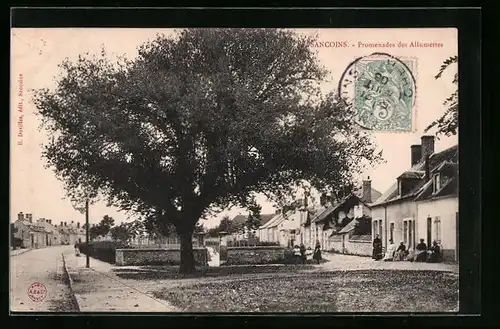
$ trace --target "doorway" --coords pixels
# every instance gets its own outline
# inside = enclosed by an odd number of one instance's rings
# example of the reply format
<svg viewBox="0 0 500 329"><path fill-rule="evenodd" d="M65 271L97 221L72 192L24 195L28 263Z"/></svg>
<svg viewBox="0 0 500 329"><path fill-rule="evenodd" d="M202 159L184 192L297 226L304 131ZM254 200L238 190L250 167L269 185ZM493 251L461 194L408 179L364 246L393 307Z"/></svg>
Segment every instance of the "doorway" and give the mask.
<svg viewBox="0 0 500 329"><path fill-rule="evenodd" d="M35 245L34 239L34 235L32 234L30 235L31 239L31 248L34 248L34 243Z"/></svg>
<svg viewBox="0 0 500 329"><path fill-rule="evenodd" d="M427 219L427 247L431 246L432 240L432 219L433 218L429 217Z"/></svg>

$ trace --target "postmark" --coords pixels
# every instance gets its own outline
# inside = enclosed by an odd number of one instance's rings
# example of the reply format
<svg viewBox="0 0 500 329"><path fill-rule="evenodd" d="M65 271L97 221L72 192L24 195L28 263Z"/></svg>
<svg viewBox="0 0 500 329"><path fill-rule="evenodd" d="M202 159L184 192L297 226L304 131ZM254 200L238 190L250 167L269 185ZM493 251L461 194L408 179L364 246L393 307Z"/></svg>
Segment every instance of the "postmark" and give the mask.
<svg viewBox="0 0 500 329"><path fill-rule="evenodd" d="M29 286L28 291L28 295L31 300L36 302L40 302L44 300L46 298L47 294L47 290L46 286L42 283L38 282L34 282Z"/></svg>
<svg viewBox="0 0 500 329"><path fill-rule="evenodd" d="M383 53L374 53L369 56L358 58L349 65L344 72L339 82L339 93L354 110L354 120L363 128L376 131L401 132L410 132L414 130L414 119L416 112L416 99L417 91L415 75L417 60L413 58L397 58L391 55Z"/></svg>

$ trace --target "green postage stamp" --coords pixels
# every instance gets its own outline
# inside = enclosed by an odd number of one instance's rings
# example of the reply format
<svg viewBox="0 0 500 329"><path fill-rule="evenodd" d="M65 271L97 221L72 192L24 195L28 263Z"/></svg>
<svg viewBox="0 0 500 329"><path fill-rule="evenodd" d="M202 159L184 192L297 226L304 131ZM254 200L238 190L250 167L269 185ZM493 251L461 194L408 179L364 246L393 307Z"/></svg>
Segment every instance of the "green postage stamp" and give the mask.
<svg viewBox="0 0 500 329"><path fill-rule="evenodd" d="M360 58L351 63L343 74L339 87L341 95L345 96L348 102L354 108L354 118L357 123L364 128L377 131L410 132L414 130L414 119L416 108L416 101L417 91L415 75L418 61L414 58L399 58L383 53L375 53L371 55Z"/></svg>

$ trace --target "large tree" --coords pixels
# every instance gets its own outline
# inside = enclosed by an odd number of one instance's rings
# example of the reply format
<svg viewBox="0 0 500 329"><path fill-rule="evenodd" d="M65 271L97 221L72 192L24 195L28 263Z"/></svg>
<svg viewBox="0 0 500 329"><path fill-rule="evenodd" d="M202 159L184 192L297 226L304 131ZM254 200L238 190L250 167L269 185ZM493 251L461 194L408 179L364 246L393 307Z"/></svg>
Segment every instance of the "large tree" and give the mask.
<svg viewBox="0 0 500 329"><path fill-rule="evenodd" d="M278 201L293 192L296 184L306 181L318 189L333 192L353 183L353 178L362 165L377 158L369 137L353 124L351 111L347 110L343 101L332 94L321 95L320 84L328 76L309 47L311 39L287 30L275 29L186 29L173 36L161 36L139 47L138 57L131 60L110 61L105 51L99 56L81 56L76 61L66 60L60 65L62 73L54 90L38 90L33 98L45 128L52 137L45 147L44 155L55 172L65 183L69 195L76 204L87 197L94 201L100 198L123 210L138 212L163 225L172 224L181 239L181 273L195 271L192 244L192 234L199 219L232 205L246 207L255 205L255 195L262 192Z"/></svg>
<svg viewBox="0 0 500 329"><path fill-rule="evenodd" d="M445 113L439 118L431 123L425 130L426 132L436 127L436 134L442 134L446 136L456 135L458 131L458 111L459 107L458 102L458 87L457 87L449 97L444 100L443 105L445 108ZM445 71L452 65L458 63L458 56L452 56L444 61L434 79L440 79ZM458 85L458 72L454 73L452 83Z"/></svg>

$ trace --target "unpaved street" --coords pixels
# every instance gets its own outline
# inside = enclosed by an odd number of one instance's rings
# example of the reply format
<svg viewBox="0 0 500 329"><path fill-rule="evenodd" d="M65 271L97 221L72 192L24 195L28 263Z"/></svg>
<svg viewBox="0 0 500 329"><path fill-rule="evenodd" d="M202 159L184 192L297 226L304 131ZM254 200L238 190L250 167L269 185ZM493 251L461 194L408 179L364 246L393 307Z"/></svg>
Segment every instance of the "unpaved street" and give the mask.
<svg viewBox="0 0 500 329"><path fill-rule="evenodd" d="M11 311L30 312L71 312L78 311L71 298L69 287L64 276L63 266L61 253L65 251L72 251L72 246L58 246L32 250L18 255L10 256L10 267L11 271L10 280L10 307ZM29 296L28 292L30 285L37 282L43 284L46 288L46 295L42 296L40 301L32 300Z"/></svg>

